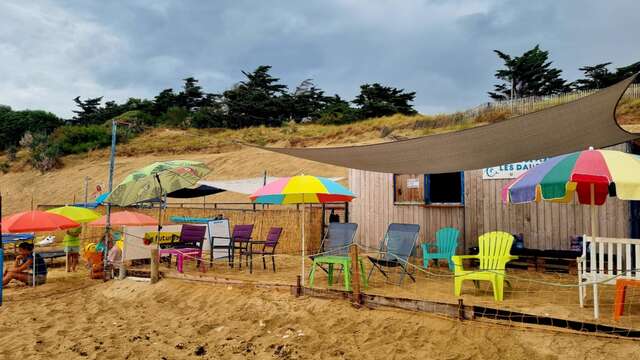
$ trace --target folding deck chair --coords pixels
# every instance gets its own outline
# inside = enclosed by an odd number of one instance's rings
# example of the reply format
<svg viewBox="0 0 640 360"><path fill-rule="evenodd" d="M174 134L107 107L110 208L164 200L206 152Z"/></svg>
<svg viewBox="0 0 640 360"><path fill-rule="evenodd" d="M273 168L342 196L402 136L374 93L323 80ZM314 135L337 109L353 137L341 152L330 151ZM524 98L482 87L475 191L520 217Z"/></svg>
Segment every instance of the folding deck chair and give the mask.
<svg viewBox="0 0 640 360"><path fill-rule="evenodd" d="M309 257L313 262L309 276L310 280L309 285L313 287L316 268L320 268L328 274L328 283L330 287L333 282L333 271L335 265L340 265L341 269L344 273L344 284L346 291L350 290L351 276L350 270L351 266L351 257L349 256L350 246L353 242L354 237L357 229L357 224L349 223L330 223L328 230L321 244L321 254ZM366 287L366 279L364 276L364 266L361 258L358 260L363 283ZM328 268L322 267L327 264Z"/></svg>
<svg viewBox="0 0 640 360"><path fill-rule="evenodd" d="M369 273L368 278L372 275L374 269L378 269L388 280L388 275L382 268L400 268L402 272L398 284L399 286L402 282L405 274L409 276L414 283L416 281L412 274L408 271L407 265L410 257L414 251L419 234L420 226L416 224L406 224L392 223L389 226L380 247L380 253L378 257L367 256L373 265Z"/></svg>

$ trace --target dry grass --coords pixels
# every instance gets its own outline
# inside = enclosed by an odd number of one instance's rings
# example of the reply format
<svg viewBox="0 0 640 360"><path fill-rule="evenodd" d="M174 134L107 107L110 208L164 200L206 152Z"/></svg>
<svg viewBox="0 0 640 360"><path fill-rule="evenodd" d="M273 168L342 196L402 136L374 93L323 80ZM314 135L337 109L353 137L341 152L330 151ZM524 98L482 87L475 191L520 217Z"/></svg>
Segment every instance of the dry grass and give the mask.
<svg viewBox="0 0 640 360"><path fill-rule="evenodd" d="M236 130L220 129L190 129L186 130L168 129L153 129L123 145L118 148L118 154L122 156L137 156L145 154L175 154L189 152L221 153L239 150L238 142L260 145L273 145L289 147L316 146L378 142L389 136L414 137L431 134L454 131L507 119L511 113L500 110L484 111L474 118L465 117L462 113L435 115L436 116L420 115L409 116L396 115L366 120L346 125L290 124L275 128L262 126ZM107 150L98 150L94 155L107 155Z"/></svg>
<svg viewBox="0 0 640 360"><path fill-rule="evenodd" d="M617 122L621 125L635 125L640 124L640 99L623 98L618 105L616 109L616 118Z"/></svg>

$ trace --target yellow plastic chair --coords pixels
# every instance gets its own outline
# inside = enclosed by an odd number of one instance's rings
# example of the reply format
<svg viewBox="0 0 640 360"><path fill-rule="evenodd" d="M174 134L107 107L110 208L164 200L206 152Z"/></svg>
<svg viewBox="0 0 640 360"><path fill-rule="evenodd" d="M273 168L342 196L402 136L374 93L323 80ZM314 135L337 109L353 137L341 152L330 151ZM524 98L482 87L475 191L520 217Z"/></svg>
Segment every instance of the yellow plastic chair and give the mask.
<svg viewBox="0 0 640 360"><path fill-rule="evenodd" d="M479 237L479 255L452 256L455 268L454 288L456 296L460 296L462 288L463 281L468 280L474 281L474 285L477 287L479 281L490 281L493 287L494 299L497 301L502 301L503 297L505 270L506 263L519 257L510 255L510 250L514 240L513 235L500 231L496 231L487 233ZM463 259L478 259L480 263L479 270L464 270L463 265Z"/></svg>

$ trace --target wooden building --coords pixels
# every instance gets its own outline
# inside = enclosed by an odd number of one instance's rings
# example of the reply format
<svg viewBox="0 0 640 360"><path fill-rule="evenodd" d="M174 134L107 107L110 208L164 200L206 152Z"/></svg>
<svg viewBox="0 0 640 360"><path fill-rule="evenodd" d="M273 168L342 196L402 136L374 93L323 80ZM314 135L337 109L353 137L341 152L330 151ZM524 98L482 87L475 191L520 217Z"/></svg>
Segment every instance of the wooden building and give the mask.
<svg viewBox="0 0 640 360"><path fill-rule="evenodd" d="M486 232L500 230L523 235L525 248L545 250L570 250L572 236L590 233L590 207L575 203L565 204L545 202L515 205L502 203L501 190L511 179L494 179L486 174L487 169L448 174L428 175L421 174L397 175L349 169L349 187L359 197L351 202L351 222L359 223L358 241L362 244L376 249L389 223L418 223L421 227L420 242L432 242L436 231L440 228L449 226L457 228L463 233L457 253L466 253L470 247L476 246L478 236ZM613 237L631 237L631 203L610 197L604 205L598 208L600 236ZM627 150L627 145L613 147L617 150Z"/></svg>

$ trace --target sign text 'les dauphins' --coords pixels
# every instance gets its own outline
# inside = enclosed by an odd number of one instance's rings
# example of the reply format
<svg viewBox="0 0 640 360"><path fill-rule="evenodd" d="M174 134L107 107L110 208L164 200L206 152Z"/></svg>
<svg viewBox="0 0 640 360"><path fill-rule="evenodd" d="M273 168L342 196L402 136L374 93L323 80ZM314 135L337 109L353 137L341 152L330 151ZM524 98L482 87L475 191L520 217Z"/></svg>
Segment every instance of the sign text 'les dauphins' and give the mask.
<svg viewBox="0 0 640 360"><path fill-rule="evenodd" d="M511 179L516 178L525 172L538 165L541 164L547 160L547 158L542 159L525 161L501 165L495 167L491 167L483 169L483 174L482 178L485 180L500 179Z"/></svg>

